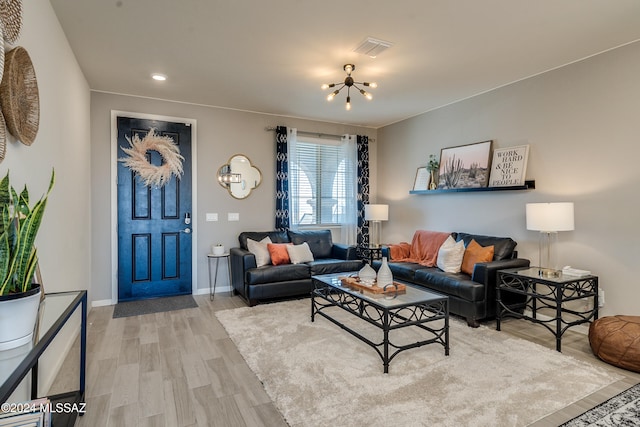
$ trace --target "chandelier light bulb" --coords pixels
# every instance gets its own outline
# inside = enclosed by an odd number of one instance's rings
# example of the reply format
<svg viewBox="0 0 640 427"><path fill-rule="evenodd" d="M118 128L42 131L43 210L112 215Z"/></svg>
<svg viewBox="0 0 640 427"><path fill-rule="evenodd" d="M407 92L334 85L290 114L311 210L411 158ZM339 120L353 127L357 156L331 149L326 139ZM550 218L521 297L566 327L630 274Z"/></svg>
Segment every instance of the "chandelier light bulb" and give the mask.
<svg viewBox="0 0 640 427"><path fill-rule="evenodd" d="M339 92L339 90L336 90L327 96L327 100L330 101L334 99L335 95L337 95Z"/></svg>
<svg viewBox="0 0 640 427"><path fill-rule="evenodd" d="M329 85L327 84L323 84L321 87L322 90L325 90L329 88Z"/></svg>
<svg viewBox="0 0 640 427"><path fill-rule="evenodd" d="M347 96L346 105L345 107L348 112L349 110L350 112L351 108L350 96Z"/></svg>
<svg viewBox="0 0 640 427"><path fill-rule="evenodd" d="M367 92L362 89L360 89L360 93L368 99L368 100L372 100L372 96L371 94Z"/></svg>
<svg viewBox="0 0 640 427"><path fill-rule="evenodd" d="M372 88L377 88L378 86L376 82L372 82L368 83L366 82L363 84L366 86L368 86Z"/></svg>

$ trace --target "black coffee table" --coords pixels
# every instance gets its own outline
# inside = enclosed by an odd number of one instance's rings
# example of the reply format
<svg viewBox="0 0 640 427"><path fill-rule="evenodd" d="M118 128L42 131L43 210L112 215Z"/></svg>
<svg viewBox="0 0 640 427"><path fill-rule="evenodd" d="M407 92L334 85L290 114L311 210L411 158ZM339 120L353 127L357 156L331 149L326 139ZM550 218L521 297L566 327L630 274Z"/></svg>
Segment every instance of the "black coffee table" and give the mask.
<svg viewBox="0 0 640 427"><path fill-rule="evenodd" d="M439 343L445 348L445 355L449 355L449 317L448 296L443 295L399 281L406 285L406 291L387 294L375 294L369 291L350 288L342 285L340 277L357 275L357 272L312 276L314 287L311 300L311 322L315 321L315 316L319 315L324 317L375 349L383 361L384 373L388 373L390 361L402 351L434 343ZM330 313L336 306L383 330L383 339L378 342L372 341L350 327L337 320ZM429 338L412 343L403 345L397 345L390 341L390 331L410 327L415 327L427 332Z"/></svg>

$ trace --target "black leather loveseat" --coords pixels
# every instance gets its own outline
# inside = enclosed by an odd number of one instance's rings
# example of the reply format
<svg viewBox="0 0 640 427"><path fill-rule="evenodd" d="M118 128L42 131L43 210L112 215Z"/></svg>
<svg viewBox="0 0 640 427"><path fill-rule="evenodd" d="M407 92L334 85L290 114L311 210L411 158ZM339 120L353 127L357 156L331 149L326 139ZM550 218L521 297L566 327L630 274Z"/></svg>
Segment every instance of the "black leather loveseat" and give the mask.
<svg viewBox="0 0 640 427"><path fill-rule="evenodd" d="M407 281L449 296L449 310L453 314L465 317L469 326L476 327L480 324L477 321L493 317L496 313L496 298L495 291L497 283L497 270L511 268L528 267L530 262L526 259L517 258L516 242L509 237L497 237L471 234L460 232L454 232L450 235L457 241L463 240L465 247L473 240L484 247L494 245L494 256L492 262L476 263L471 276L462 272L458 273L447 273L436 267L426 267L418 263L404 262L394 262L390 257L390 252L388 248L383 248L383 256L387 256L389 260L389 265L395 279ZM374 262L374 268L378 268L380 262ZM504 298L514 298L506 294ZM508 303L517 301L504 301Z"/></svg>
<svg viewBox="0 0 640 427"><path fill-rule="evenodd" d="M250 306L257 304L259 300L302 295L309 295L313 288L311 276L334 273L356 271L362 268L364 264L356 255L356 247L333 243L330 230L324 230L249 232L244 232L239 235L239 241L240 247L230 248L230 258L232 273L232 285L234 293L239 294L245 298ZM289 243L297 245L307 242L315 260L300 264L264 265L257 268L256 259L253 253L248 250L247 239L259 241L268 236L273 243Z"/></svg>

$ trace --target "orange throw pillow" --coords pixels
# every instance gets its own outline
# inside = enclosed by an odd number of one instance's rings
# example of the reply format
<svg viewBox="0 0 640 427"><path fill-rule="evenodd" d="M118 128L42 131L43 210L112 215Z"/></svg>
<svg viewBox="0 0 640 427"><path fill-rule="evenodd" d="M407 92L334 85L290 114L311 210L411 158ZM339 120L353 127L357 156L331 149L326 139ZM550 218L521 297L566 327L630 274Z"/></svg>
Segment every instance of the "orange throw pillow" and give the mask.
<svg viewBox="0 0 640 427"><path fill-rule="evenodd" d="M461 268L461 271L469 275L473 274L474 267L476 263L490 262L493 260L494 252L494 246L483 247L474 240L471 241L466 248L465 251Z"/></svg>
<svg viewBox="0 0 640 427"><path fill-rule="evenodd" d="M282 243L278 244L270 243L266 245L271 258L271 263L274 265L289 264L291 263L289 255L286 247L290 243Z"/></svg>

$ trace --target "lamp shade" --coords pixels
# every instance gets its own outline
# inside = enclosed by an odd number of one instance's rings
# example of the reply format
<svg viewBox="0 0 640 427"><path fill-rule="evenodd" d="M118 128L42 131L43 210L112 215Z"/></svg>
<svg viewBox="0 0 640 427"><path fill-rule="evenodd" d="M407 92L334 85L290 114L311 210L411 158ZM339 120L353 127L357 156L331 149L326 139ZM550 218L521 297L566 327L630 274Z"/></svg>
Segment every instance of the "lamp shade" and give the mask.
<svg viewBox="0 0 640 427"><path fill-rule="evenodd" d="M365 220L370 221L388 221L388 205L384 204L369 204L365 206Z"/></svg>
<svg viewBox="0 0 640 427"><path fill-rule="evenodd" d="M559 203L526 203L526 228L529 230L549 232L564 231L574 230L574 202L563 202Z"/></svg>

